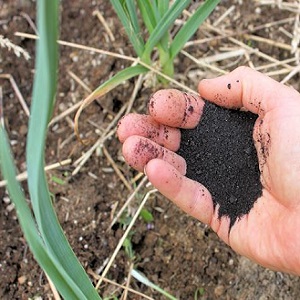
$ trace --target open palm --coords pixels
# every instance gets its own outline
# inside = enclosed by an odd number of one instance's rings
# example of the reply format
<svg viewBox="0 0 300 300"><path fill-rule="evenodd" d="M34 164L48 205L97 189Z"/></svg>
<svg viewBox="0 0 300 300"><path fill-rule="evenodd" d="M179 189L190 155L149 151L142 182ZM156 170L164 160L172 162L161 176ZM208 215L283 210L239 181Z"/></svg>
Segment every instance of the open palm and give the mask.
<svg viewBox="0 0 300 300"><path fill-rule="evenodd" d="M229 74L215 79L201 81L199 85L199 93L204 98L226 108L244 108L259 115L252 132L257 151L263 188L262 196L256 201L250 212L235 223L229 232L230 220L226 217L218 218L218 207L214 210L211 196L208 190L202 185L185 177L186 165L184 159L175 153L180 145L180 128L193 128L200 122L204 103L200 97L190 96L176 90L163 90L154 94L150 100L149 107L150 115L129 114L119 123L118 134L120 141L124 143L123 148L123 154L126 160L131 166L140 171L145 171L149 179L158 190L190 215L207 224L228 244L237 252L266 267L273 269L300 275L300 258L298 254L300 250L300 96L298 92L246 67L240 67Z"/></svg>

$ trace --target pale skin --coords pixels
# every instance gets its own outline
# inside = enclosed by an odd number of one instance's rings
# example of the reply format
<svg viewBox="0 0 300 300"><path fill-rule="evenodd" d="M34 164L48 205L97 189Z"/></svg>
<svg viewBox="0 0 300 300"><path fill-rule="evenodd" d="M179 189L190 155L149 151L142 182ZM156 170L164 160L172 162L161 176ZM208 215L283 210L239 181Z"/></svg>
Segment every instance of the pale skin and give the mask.
<svg viewBox="0 0 300 300"><path fill-rule="evenodd" d="M300 275L300 112L300 94L295 90L279 83L268 77L246 67L240 67L229 74L213 79L206 79L199 82L198 91L201 97L193 96L188 104L194 108L187 111L186 98L182 92L175 90L162 90L156 93L151 97L149 107L149 115L130 114L124 117L118 126L118 136L123 145L123 154L128 164L137 170L145 172L150 182L164 195L187 213L211 227L225 243L238 253L247 257L265 267L275 270ZM257 151L261 174L261 180L263 187L262 195L255 203L249 213L237 221L229 232L229 219L225 217L218 218L218 207L214 210L211 196L208 190L200 183L190 180L185 176L186 166L184 159L175 153L180 145L180 128L193 128L200 122L204 103L202 97L218 105L228 108L242 108L259 115L253 130L253 136ZM267 152L262 150L262 142L267 148Z"/></svg>

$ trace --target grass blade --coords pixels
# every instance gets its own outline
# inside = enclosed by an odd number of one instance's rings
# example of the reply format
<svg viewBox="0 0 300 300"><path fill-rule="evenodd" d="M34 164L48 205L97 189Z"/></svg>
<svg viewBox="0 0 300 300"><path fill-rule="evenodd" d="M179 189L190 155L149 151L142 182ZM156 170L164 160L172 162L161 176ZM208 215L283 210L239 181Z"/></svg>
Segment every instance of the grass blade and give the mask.
<svg viewBox="0 0 300 300"><path fill-rule="evenodd" d="M131 270L131 275L137 280L149 287L157 291L163 295L168 299L173 300L177 300L177 298L173 296L158 286L153 283L147 278L142 274L136 270L134 269Z"/></svg>
<svg viewBox="0 0 300 300"><path fill-rule="evenodd" d="M144 73L148 71L149 71L146 67L139 65L135 65L137 66L132 66L120 71L115 75L97 88L92 94L94 98L102 97L104 91L105 94L106 93L111 90L118 86L120 84L127 80Z"/></svg>
<svg viewBox="0 0 300 300"><path fill-rule="evenodd" d="M86 144L86 141L81 139L80 137L79 130L79 118L81 114L81 112L97 98L99 98L103 96L110 91L119 85L123 82L134 77L147 72L149 71L147 68L140 65L135 65L137 66L132 66L125 69L119 72L111 78L105 82L96 89L85 99L80 107L77 112L74 119L74 130L77 137L83 144Z"/></svg>
<svg viewBox="0 0 300 300"><path fill-rule="evenodd" d="M126 8L126 3L122 0L124 6L123 7L120 0L110 0L110 1L114 8L118 16L124 27L128 37L135 50L136 54L140 57L144 51L144 43L141 36L140 31L136 31L134 30L138 30L137 25L132 23L132 22L131 18L130 20L130 14L134 14L131 7L130 9L130 13L125 14L127 10L128 12L128 8ZM137 21L133 21L135 24L136 22Z"/></svg>
<svg viewBox="0 0 300 300"><path fill-rule="evenodd" d="M161 65L165 65L164 64L166 57L169 57L169 41L170 37L169 30L167 30L160 40L160 41L158 45L160 53L160 59ZM157 9L158 13L157 14L158 18L157 19L157 24L161 18L167 13L169 6L169 1L167 0L161 0L159 1L155 0L157 3Z"/></svg>
<svg viewBox="0 0 300 300"><path fill-rule="evenodd" d="M153 51L154 47L156 47L159 42L173 24L178 17L191 1L192 0L176 0L174 3L160 20L147 41L145 45L145 49L142 58L144 62L150 61L151 52Z"/></svg>
<svg viewBox="0 0 300 300"><path fill-rule="evenodd" d="M147 0L138 0L138 2L139 8L141 12L142 18L149 33L151 35L157 24L161 18L162 15L164 15L168 8L169 1L167 0L159 1L158 4L155 0L155 5L156 6L152 5L153 1ZM161 64L163 64L162 62L164 62L169 59L169 52L168 48L169 38L169 33L167 30L165 33L158 44L158 48L160 53L160 58Z"/></svg>
<svg viewBox="0 0 300 300"><path fill-rule="evenodd" d="M211 13L221 0L206 0L204 4L197 9L185 24L180 30L175 37L170 47L170 59L173 60L181 50L184 46L187 41L189 40L199 27L202 23Z"/></svg>
<svg viewBox="0 0 300 300"><path fill-rule="evenodd" d="M129 19L131 22L133 29L133 31L138 38L141 39L141 33L140 29L139 24L137 13L137 9L134 3L134 1L130 0L125 0L127 10L126 10L128 14Z"/></svg>
<svg viewBox="0 0 300 300"><path fill-rule="evenodd" d="M149 33L151 34L153 31L156 25L156 20L154 12L151 5L150 0L137 0L138 5L142 16L142 18Z"/></svg>
<svg viewBox="0 0 300 300"><path fill-rule="evenodd" d="M158 4L156 0L151 0L151 4L154 15L155 16L156 22L157 24L157 22L160 18L160 13L158 9Z"/></svg>
<svg viewBox="0 0 300 300"><path fill-rule="evenodd" d="M168 10L169 6L169 0L158 0L160 1L155 0L157 1L158 9L160 14L160 18L163 17Z"/></svg>
<svg viewBox="0 0 300 300"><path fill-rule="evenodd" d="M100 299L83 268L73 252L67 240L59 223L52 204L44 170L44 157L45 139L47 131L48 123L52 114L55 99L57 75L58 55L58 47L57 43L58 29L58 0L41 0L37 2L38 14L38 29L40 38L37 42L37 49L36 70L34 82L33 94L26 152L28 175L28 184L35 217L45 246L49 252L59 263L64 272L72 279L74 290L80 290L83 296L80 299Z"/></svg>
<svg viewBox="0 0 300 300"><path fill-rule="evenodd" d="M58 51L56 40L58 35L58 23L49 27L50 16L54 19L50 21L58 20L57 10L58 12L58 5L57 1L38 1L37 5L38 13L38 23L40 38L37 43L36 70L33 89L33 98L31 108L31 116L29 126L26 152L27 158L29 186L35 187L35 184L36 170L31 170L37 166L43 165L44 161L44 155L45 139L48 122L52 113L55 98L57 77ZM41 217L39 210L39 196L33 192L37 192L36 188L31 188L32 203L36 219L39 226L42 224ZM46 11L49 11L48 17Z"/></svg>
<svg viewBox="0 0 300 300"><path fill-rule="evenodd" d="M84 299L84 296L78 287L74 285L73 281L60 265L58 261L52 256L47 251L38 231L30 210L28 206L20 185L17 181L15 169L10 151L9 143L4 129L2 125L0 125L0 163L2 175L7 181L7 186L9 194L15 206L19 221L21 227L27 242L35 258L39 264L49 276L61 294L66 299Z"/></svg>

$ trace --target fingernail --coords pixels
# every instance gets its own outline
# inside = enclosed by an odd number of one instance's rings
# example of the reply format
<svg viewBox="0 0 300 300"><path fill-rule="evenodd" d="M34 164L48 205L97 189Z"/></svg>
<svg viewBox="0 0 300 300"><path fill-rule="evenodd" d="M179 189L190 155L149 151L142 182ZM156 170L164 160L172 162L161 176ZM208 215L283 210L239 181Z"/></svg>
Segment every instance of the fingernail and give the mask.
<svg viewBox="0 0 300 300"><path fill-rule="evenodd" d="M148 177L147 174L146 170L147 164L146 164L144 168L144 173L146 177Z"/></svg>

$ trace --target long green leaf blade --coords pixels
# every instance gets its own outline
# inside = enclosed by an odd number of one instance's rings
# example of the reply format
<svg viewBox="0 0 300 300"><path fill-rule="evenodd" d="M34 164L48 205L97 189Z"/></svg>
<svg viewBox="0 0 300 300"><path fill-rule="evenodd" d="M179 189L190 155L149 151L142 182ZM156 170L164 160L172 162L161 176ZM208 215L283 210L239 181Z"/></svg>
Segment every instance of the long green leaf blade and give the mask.
<svg viewBox="0 0 300 300"><path fill-rule="evenodd" d="M133 31L135 34L139 39L142 43L141 36L141 32L138 19L137 10L136 5L135 7L134 1L130 0L125 0L128 16L128 17L131 22L133 29Z"/></svg>
<svg viewBox="0 0 300 300"><path fill-rule="evenodd" d="M98 98L102 96L116 87L125 81L144 73L148 72L149 71L146 67L139 65L135 65L137 66L132 66L122 70L115 75L113 77L106 81L101 85L93 91L93 92L89 97L90 99L94 99Z"/></svg>
<svg viewBox="0 0 300 300"><path fill-rule="evenodd" d="M169 30L167 30L160 40L159 45L158 43L160 53L160 57L161 63L162 65L164 62L166 57L169 57L169 45L170 35ZM160 1L155 0L157 1L158 13L158 18L157 22L167 13L169 6L169 1L167 0L158 0Z"/></svg>
<svg viewBox="0 0 300 300"><path fill-rule="evenodd" d="M129 79L149 71L147 68L140 65L135 65L137 66L132 66L122 70L99 86L85 99L84 100L77 112L74 119L74 129L77 136L80 140L78 124L79 126L79 118L83 109L92 103L96 98L100 98L113 89L125 81ZM83 139L82 141L81 139L82 143L84 143Z"/></svg>
<svg viewBox="0 0 300 300"><path fill-rule="evenodd" d="M172 300L178 300L178 299L152 282L141 273L135 269L132 269L131 271L131 275L137 280L149 287L157 291L162 294L165 298Z"/></svg>
<svg viewBox="0 0 300 300"><path fill-rule="evenodd" d="M20 185L17 181L15 169L11 155L8 140L2 125L0 125L0 165L3 176L7 182L7 188L10 196L15 206L19 222L27 242L35 258L39 264L49 276L61 294L66 299L84 299L84 296L78 287L74 285L73 281L60 265L60 263L52 256L46 250L34 221L30 210L28 206Z"/></svg>
<svg viewBox="0 0 300 300"><path fill-rule="evenodd" d="M84 297L81 299L99 299L99 296L92 285L87 275L72 250L67 240L59 223L52 204L44 170L44 157L45 139L49 120L52 114L55 99L57 75L58 55L58 47L57 43L58 31L58 0L41 0L37 2L38 14L38 29L40 37L37 43L37 50L36 71L35 75L29 127L26 152L28 175L28 184L34 212L42 238L49 252L59 261L61 266L74 282L74 289L80 289Z"/></svg>
<svg viewBox="0 0 300 300"><path fill-rule="evenodd" d="M151 37L151 35L157 25L157 24L162 17L166 12L168 10L169 0L160 0L159 2L155 1L155 5L152 5L153 1L147 0L137 0L138 4L141 14L142 18L149 33ZM157 45L159 49L160 53L160 58L163 62L167 59L168 61L169 57L169 52L168 48L169 38L169 33L167 30Z"/></svg>
<svg viewBox="0 0 300 300"><path fill-rule="evenodd" d="M151 0L151 5L154 15L156 19L157 22L160 18L160 13L158 8L158 4L156 0Z"/></svg>
<svg viewBox="0 0 300 300"><path fill-rule="evenodd" d="M142 58L145 62L149 62L150 60L150 55L154 48L158 44L161 39L167 32L171 26L175 21L178 17L188 5L191 1L192 0L176 0L174 3L160 20L153 31L145 45L145 49Z"/></svg>
<svg viewBox="0 0 300 300"><path fill-rule="evenodd" d="M130 19L130 15L126 14L126 9L127 11L126 5L124 8L122 5L120 0L110 0L110 1L114 8L118 16L124 27L128 37L130 41L133 46L136 53L139 57L141 57L143 52L144 52L144 43L141 36L141 32L139 31L134 31L138 29L136 25L134 26L131 21ZM127 3L123 3L124 6ZM131 13L133 13L132 10Z"/></svg>
<svg viewBox="0 0 300 300"><path fill-rule="evenodd" d="M137 0L138 4L142 17L143 20L149 33L151 34L153 31L156 25L156 20L155 15L153 11L153 9L151 5L150 0Z"/></svg>
<svg viewBox="0 0 300 300"><path fill-rule="evenodd" d="M169 5L169 0L159 0L158 2L157 0L158 8L158 9L160 13L160 17L164 16L167 11L168 11Z"/></svg>
<svg viewBox="0 0 300 300"><path fill-rule="evenodd" d="M173 60L181 50L184 46L187 41L189 40L199 27L202 23L211 13L221 0L206 0L204 4L197 9L185 24L180 30L175 37L170 47L170 59Z"/></svg>

